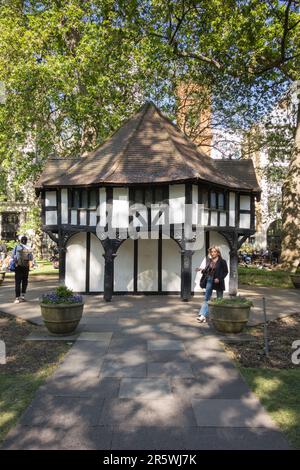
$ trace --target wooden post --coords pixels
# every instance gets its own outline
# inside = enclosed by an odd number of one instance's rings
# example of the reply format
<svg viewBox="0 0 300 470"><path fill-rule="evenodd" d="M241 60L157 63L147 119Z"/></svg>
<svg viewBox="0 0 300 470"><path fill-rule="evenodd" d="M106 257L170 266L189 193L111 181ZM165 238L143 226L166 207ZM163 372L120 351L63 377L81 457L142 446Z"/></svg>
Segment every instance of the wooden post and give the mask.
<svg viewBox="0 0 300 470"><path fill-rule="evenodd" d="M66 259L66 247L64 241L64 233L60 230L59 229L58 238L58 246L57 246L59 254L59 281L60 285L65 283L65 279Z"/></svg>
<svg viewBox="0 0 300 470"><path fill-rule="evenodd" d="M123 240L119 240L115 239L114 240L106 239L101 242L105 251L103 255L105 260L104 273L104 299L108 302L112 300L114 281L114 260L117 255L116 253Z"/></svg>
<svg viewBox="0 0 300 470"><path fill-rule="evenodd" d="M237 248L234 248L230 250L230 268L229 289L229 295L232 296L236 296L238 291L238 252Z"/></svg>
<svg viewBox="0 0 300 470"><path fill-rule="evenodd" d="M112 300L113 288L113 280L114 276L113 275L114 259L112 246L108 246L105 251L104 257L105 261L104 274L104 299L108 302Z"/></svg>
<svg viewBox="0 0 300 470"><path fill-rule="evenodd" d="M181 297L183 301L187 301L190 300L191 296L191 290L192 268L192 256L194 252L190 250L186 250L184 248L181 252Z"/></svg>

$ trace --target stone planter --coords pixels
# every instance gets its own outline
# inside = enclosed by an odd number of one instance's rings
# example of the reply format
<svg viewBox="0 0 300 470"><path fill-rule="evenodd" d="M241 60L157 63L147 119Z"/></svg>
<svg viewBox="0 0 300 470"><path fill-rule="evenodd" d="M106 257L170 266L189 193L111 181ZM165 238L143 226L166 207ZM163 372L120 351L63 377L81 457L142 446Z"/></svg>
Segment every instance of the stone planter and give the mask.
<svg viewBox="0 0 300 470"><path fill-rule="evenodd" d="M6 271L0 271L0 286L3 282L5 277Z"/></svg>
<svg viewBox="0 0 300 470"><path fill-rule="evenodd" d="M57 304L41 303L41 312L45 325L50 333L57 335L65 335L73 333L76 329L81 319L83 311L84 305L83 303L63 304Z"/></svg>
<svg viewBox="0 0 300 470"><path fill-rule="evenodd" d="M229 305L223 304L216 304L212 301L208 302L209 308L209 314L212 320L212 322L216 330L223 333L239 333L243 330L247 323L249 319L250 312L251 306L247 305L238 304L234 305L234 304Z"/></svg>
<svg viewBox="0 0 300 470"><path fill-rule="evenodd" d="M292 282L294 286L294 287L299 289L300 287L300 273L296 273L294 274L290 274L290 277Z"/></svg>

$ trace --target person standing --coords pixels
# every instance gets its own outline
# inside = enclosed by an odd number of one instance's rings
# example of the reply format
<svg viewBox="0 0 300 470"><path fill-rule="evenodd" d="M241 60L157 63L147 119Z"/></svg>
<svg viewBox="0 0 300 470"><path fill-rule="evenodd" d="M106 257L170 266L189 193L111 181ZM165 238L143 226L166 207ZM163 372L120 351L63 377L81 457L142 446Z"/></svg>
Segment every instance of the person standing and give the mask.
<svg viewBox="0 0 300 470"><path fill-rule="evenodd" d="M228 267L226 261L222 257L220 250L220 248L216 246L212 246L208 251L209 257L207 261L205 269L196 268L196 271L202 271L206 276L205 299L200 309L198 314L197 321L203 323L207 321L208 313L208 302L212 295L213 290L216 290L217 294L217 298L222 298L225 288L225 284L224 280L228 273Z"/></svg>
<svg viewBox="0 0 300 470"><path fill-rule="evenodd" d="M5 242L0 240L0 262L3 262L7 255L7 248Z"/></svg>
<svg viewBox="0 0 300 470"><path fill-rule="evenodd" d="M26 301L25 296L27 288L30 265L30 263L33 259L32 253L30 247L27 246L27 236L22 236L18 245L14 248L13 253L13 257L15 264L15 288L16 298L14 303L18 303Z"/></svg>

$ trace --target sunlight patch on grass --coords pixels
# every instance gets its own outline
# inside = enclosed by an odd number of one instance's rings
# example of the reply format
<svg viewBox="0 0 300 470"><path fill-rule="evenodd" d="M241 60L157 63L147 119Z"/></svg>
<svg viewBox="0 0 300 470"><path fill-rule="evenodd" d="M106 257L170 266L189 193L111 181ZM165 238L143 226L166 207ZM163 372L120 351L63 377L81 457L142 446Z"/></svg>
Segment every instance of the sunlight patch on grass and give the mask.
<svg viewBox="0 0 300 470"><path fill-rule="evenodd" d="M242 374L252 390L260 400L273 419L279 427L286 435L288 440L294 448L300 449L300 369L286 369L288 370L277 369L239 368Z"/></svg>

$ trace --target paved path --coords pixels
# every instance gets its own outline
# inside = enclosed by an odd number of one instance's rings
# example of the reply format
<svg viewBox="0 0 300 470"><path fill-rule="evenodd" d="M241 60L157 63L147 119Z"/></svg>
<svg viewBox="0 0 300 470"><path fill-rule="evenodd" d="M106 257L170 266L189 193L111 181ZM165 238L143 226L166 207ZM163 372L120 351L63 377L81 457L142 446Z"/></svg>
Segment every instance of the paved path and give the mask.
<svg viewBox="0 0 300 470"><path fill-rule="evenodd" d="M115 450L204 449L288 449L287 443L259 402L250 391L214 334L204 335L203 327L195 322L196 307L200 299L187 304L174 297L152 297L142 298L118 297L111 303L104 303L95 296L90 295L80 334L62 364L40 389L17 425L8 435L4 445L4 449L111 449ZM10 313L22 312L34 321L38 320L36 302L12 306L3 297L5 289L1 288L2 311L9 305ZM31 296L36 298L42 288L35 283L31 288Z"/></svg>
<svg viewBox="0 0 300 470"><path fill-rule="evenodd" d="M169 311L182 313L197 312L203 299L203 294L199 293L188 302L182 302L178 296L114 296L112 303L106 303L101 295L87 295L85 298L85 314L98 314L99 308L102 313L107 312L114 314L127 311L136 313L140 312L145 303L150 311L152 309L168 314ZM272 320L282 316L298 313L300 313L300 289L282 289L262 287L249 287L245 286L239 290L239 295L244 295L250 298L253 302L254 306L251 310L249 325L255 325L263 322L262 301L263 295L266 299L268 320ZM39 281L31 282L28 289L27 297L30 302L16 305L13 303L14 297L14 283L13 279L6 280L0 289L0 311L18 316L34 323L42 325L43 323L40 313L39 300L43 293L54 289L57 285L57 281L52 279L48 281ZM85 315L81 324L84 325L85 321Z"/></svg>

